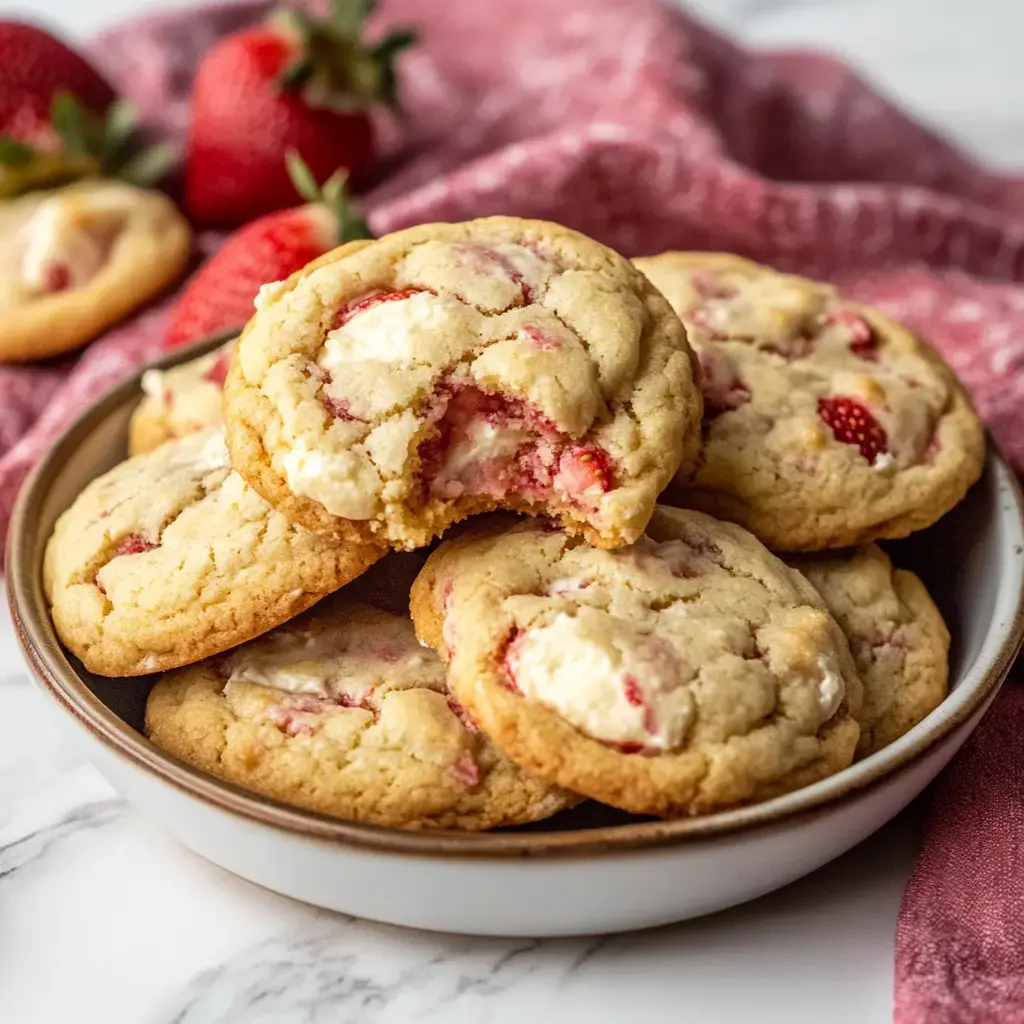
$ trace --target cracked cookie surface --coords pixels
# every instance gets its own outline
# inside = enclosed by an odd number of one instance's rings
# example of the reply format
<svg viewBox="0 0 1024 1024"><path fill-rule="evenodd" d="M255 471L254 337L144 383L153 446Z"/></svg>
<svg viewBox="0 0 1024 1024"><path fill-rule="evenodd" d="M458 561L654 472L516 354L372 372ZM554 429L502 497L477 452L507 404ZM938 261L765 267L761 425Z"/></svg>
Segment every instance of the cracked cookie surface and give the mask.
<svg viewBox="0 0 1024 1024"><path fill-rule="evenodd" d="M144 396L132 415L129 425L129 456L151 451L167 441L181 438L200 431L221 427L223 388L235 342L231 341L200 357L167 369L149 369L143 373L141 383Z"/></svg>
<svg viewBox="0 0 1024 1024"><path fill-rule="evenodd" d="M584 236L548 222L491 218L462 224L425 225L383 237L354 254L332 253L284 282L266 286L240 342L224 395L227 432L234 467L273 504L297 522L327 534L349 520L401 547L422 546L464 516L500 507L547 514L601 546L618 546L640 536L660 492L682 463L692 460L699 444L700 398L684 329L662 296L625 259Z"/></svg>
<svg viewBox="0 0 1024 1024"><path fill-rule="evenodd" d="M902 736L938 706L948 693L950 636L941 615L920 579L910 571L895 569L886 553L872 543L852 553L828 557L790 559L789 563L811 581L846 635L863 684L863 702L857 716L861 729L857 757L871 754Z"/></svg>
<svg viewBox="0 0 1024 1024"><path fill-rule="evenodd" d="M661 500L696 508L744 525L775 551L798 551L850 546L874 539L900 537L927 526L953 507L980 475L984 454L982 431L962 386L936 353L913 334L872 308L841 300L830 286L777 272L732 255L713 253L667 253L634 261L670 301L684 322L701 362L705 445L697 473L680 472Z"/></svg>
<svg viewBox="0 0 1024 1024"><path fill-rule="evenodd" d="M273 798L325 814L389 827L477 830L541 820L578 801L576 796L524 773L478 730L447 691L443 665L434 653L418 645L409 615L398 615L337 595L298 619L219 657L170 673L157 682L147 703L147 732L153 742L187 762Z"/></svg>
<svg viewBox="0 0 1024 1024"><path fill-rule="evenodd" d="M332 541L294 526L267 504L228 465L222 434L201 433L167 444L150 453L131 458L90 483L56 523L44 557L44 587L59 637L89 670L103 675L138 675L190 663L247 640L292 617L357 576L387 550L379 543Z"/></svg>
<svg viewBox="0 0 1024 1024"><path fill-rule="evenodd" d="M766 798L813 782L850 765L857 742L861 685L843 635L813 587L740 528L696 512L658 507L643 538L633 546L605 552L536 522L475 525L431 554L412 588L412 612L418 635L447 660L449 687L471 716L513 759L535 774L624 810L670 816L700 814Z"/></svg>
<svg viewBox="0 0 1024 1024"><path fill-rule="evenodd" d="M36 360L69 351L88 341L166 288L184 271L191 249L191 229L183 216L164 194L110 181L82 181L56 190L32 192L0 205L0 249L4 269L0 279L0 309L5 319L0 339L0 362Z"/></svg>

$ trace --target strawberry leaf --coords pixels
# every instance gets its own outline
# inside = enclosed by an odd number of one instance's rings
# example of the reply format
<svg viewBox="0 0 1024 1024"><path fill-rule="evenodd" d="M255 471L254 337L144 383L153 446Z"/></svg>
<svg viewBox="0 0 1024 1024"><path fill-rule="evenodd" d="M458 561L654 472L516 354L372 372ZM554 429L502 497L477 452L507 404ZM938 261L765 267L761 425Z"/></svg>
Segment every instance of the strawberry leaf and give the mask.
<svg viewBox="0 0 1024 1024"><path fill-rule="evenodd" d="M177 155L176 147L169 143L164 143L141 150L123 162L117 170L117 176L128 183L142 188L154 185L164 178L176 161Z"/></svg>
<svg viewBox="0 0 1024 1024"><path fill-rule="evenodd" d="M309 203L320 203L327 207L335 217L337 240L339 244L360 239L374 238L366 222L351 203L347 193L347 172L339 169L320 187L311 171L295 150L289 150L285 157L288 172L299 195Z"/></svg>
<svg viewBox="0 0 1024 1024"><path fill-rule="evenodd" d="M364 20L372 13L376 6L375 0L333 0L331 7L331 24L338 31L344 34L358 38L362 28Z"/></svg>
<svg viewBox="0 0 1024 1024"><path fill-rule="evenodd" d="M24 167L31 163L35 155L34 150L29 146L6 135L0 135L0 165L12 167Z"/></svg>
<svg viewBox="0 0 1024 1024"><path fill-rule="evenodd" d="M53 96L51 106L51 123L63 140L65 151L72 156L96 155L90 145L90 133L87 128L88 114L71 93L58 90Z"/></svg>
<svg viewBox="0 0 1024 1024"><path fill-rule="evenodd" d="M293 184L300 196L308 202L313 203L322 201L323 193L308 166L302 159L298 152L292 149L287 151L285 157L287 170Z"/></svg>
<svg viewBox="0 0 1024 1024"><path fill-rule="evenodd" d="M418 33L411 29L392 32L372 48L371 55L379 70L378 96L388 107L398 108L397 89L397 77L394 58L403 50L416 44L418 40Z"/></svg>

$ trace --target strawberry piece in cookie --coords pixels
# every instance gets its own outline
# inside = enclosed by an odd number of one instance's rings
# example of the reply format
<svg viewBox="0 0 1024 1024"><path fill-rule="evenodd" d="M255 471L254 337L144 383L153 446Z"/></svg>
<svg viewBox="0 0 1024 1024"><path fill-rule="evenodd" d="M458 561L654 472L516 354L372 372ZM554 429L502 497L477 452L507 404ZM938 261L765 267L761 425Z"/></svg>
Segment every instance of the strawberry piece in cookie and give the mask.
<svg viewBox="0 0 1024 1024"><path fill-rule="evenodd" d="M845 396L837 397L819 400L818 408L820 417L830 428L837 441L856 446L864 458L871 464L888 451L886 433L869 410L859 400Z"/></svg>
<svg viewBox="0 0 1024 1024"><path fill-rule="evenodd" d="M852 546L877 537L900 537L931 524L955 504L980 474L983 458L983 432L962 387L938 355L919 338L878 311L843 300L830 285L774 271L734 256L714 253L669 253L635 261L670 301L687 328L701 365L706 443L696 472L678 473L663 499L742 523L776 552Z"/></svg>
<svg viewBox="0 0 1024 1024"><path fill-rule="evenodd" d="M581 235L552 225L506 217L461 224L430 225L387 236L265 290L241 346L225 393L229 443L240 470L295 521L327 535L352 522L397 547L421 547L466 515L503 508L547 517L598 545L614 547L639 537L672 467L693 459L699 442L698 395L684 332L659 294L621 258Z"/></svg>

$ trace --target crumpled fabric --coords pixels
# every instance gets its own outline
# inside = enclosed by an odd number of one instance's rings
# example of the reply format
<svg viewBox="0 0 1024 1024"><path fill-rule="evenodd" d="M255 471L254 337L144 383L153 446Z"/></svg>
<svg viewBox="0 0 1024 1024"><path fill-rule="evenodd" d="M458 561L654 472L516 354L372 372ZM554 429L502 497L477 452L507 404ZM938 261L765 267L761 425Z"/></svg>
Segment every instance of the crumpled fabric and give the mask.
<svg viewBox="0 0 1024 1024"><path fill-rule="evenodd" d="M678 248L727 249L797 272L830 279L851 297L878 305L934 341L961 376L987 424L1016 469L1024 467L1024 180L992 174L890 105L836 59L808 52L750 52L656 0L503 0L499 10L480 0L385 0L378 24L419 24L423 41L401 59L403 116L381 118L380 179L362 201L377 234L428 220L457 220L498 213L556 219L633 256ZM897 941L895 1019L901 1024L1024 1021L1024 832L1022 826L1024 696L1010 686L935 790L920 859L901 910ZM45 366L0 369L0 539L21 480L48 445L97 394L158 352L166 316L166 299L75 356ZM131 21L93 41L90 52L123 93L138 103L153 134L181 142L187 118L187 96L196 62L211 42L265 14L268 3L239 3L172 11ZM205 235L206 251L214 250L221 236Z"/></svg>

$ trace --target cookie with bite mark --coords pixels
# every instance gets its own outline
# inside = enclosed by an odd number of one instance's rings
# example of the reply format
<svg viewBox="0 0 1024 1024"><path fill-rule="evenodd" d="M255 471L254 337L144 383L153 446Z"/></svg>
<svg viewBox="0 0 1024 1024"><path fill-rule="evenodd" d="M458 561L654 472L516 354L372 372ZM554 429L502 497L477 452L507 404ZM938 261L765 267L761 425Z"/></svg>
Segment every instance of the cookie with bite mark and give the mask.
<svg viewBox="0 0 1024 1024"><path fill-rule="evenodd" d="M774 551L800 551L852 546L876 539L901 537L932 524L960 501L981 473L984 456L983 432L964 389L933 348L879 311L841 299L830 286L776 271L725 253L666 253L633 261L666 296L684 322L701 362L705 445L698 469L679 472L661 500L705 511L745 526Z"/></svg>
<svg viewBox="0 0 1024 1024"><path fill-rule="evenodd" d="M542 778L627 811L665 816L699 815L772 797L828 776L851 764L857 743L861 685L844 636L814 588L742 529L697 512L658 507L643 538L629 547L604 551L538 522L474 524L432 553L413 586L411 608L418 635L445 658L450 689L476 722L517 763Z"/></svg>
<svg viewBox="0 0 1024 1024"><path fill-rule="evenodd" d="M233 466L272 504L297 523L326 534L354 525L400 549L422 546L467 515L502 508L547 515L601 547L628 544L642 533L658 494L699 447L700 400L693 357L681 324L662 296L622 257L579 233L545 222L496 217L459 224L430 224L388 235L349 255L339 251L281 283L265 286L238 348L225 391L226 428Z"/></svg>

